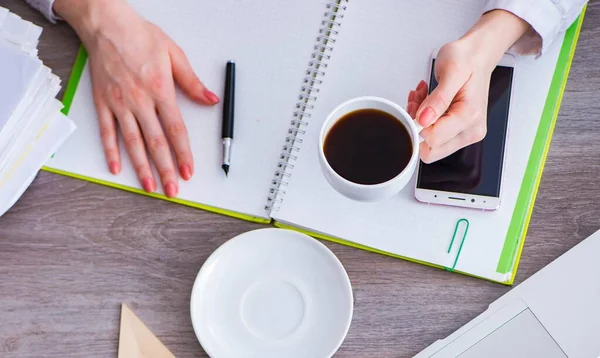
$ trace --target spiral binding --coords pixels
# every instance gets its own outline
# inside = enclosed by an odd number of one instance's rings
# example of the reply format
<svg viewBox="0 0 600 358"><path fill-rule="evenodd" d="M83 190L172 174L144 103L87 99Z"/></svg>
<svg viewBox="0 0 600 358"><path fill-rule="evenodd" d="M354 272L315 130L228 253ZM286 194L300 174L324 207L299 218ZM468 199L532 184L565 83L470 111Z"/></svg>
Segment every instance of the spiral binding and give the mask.
<svg viewBox="0 0 600 358"><path fill-rule="evenodd" d="M267 204L264 209L268 212L277 211L282 203L297 156L303 141L302 137L307 133L305 129L309 124L309 120L320 90L319 87L323 82L322 78L325 74L325 70L331 57L339 30L349 0L337 0L326 5L327 9L321 22L321 26L307 67L298 99L284 144L269 192Z"/></svg>

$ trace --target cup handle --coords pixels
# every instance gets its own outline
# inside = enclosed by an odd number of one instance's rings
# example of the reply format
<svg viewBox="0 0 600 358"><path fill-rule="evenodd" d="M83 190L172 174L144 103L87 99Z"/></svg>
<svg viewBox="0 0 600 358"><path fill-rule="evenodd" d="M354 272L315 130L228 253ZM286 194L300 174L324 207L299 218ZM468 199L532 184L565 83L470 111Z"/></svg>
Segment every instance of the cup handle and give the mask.
<svg viewBox="0 0 600 358"><path fill-rule="evenodd" d="M417 134L419 138L419 144L423 142L424 140L420 134L424 127L419 124L415 119L414 122L416 129Z"/></svg>

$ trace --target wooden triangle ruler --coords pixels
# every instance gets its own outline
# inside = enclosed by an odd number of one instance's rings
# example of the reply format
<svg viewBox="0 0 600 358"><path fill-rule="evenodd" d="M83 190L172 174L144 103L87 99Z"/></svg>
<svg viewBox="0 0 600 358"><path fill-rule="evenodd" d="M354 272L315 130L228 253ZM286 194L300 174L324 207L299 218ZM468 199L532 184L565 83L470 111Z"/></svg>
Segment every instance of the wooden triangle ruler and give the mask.
<svg viewBox="0 0 600 358"><path fill-rule="evenodd" d="M176 358L162 343L144 324L125 304L122 304L120 330L119 343L118 358Z"/></svg>

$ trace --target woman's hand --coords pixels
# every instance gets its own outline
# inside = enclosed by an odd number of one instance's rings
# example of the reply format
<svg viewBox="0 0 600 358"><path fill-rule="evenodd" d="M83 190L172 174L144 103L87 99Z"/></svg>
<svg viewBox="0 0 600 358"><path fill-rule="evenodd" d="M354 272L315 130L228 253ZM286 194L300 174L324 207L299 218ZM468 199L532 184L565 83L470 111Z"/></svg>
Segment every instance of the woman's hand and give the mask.
<svg viewBox="0 0 600 358"><path fill-rule="evenodd" d="M156 190L156 180L152 172L146 147L159 173L165 194L169 197L175 197L178 193L178 171L183 179L188 180L192 177L194 169L188 134L176 101L175 82L193 100L201 104L212 105L218 103L219 98L205 87L194 73L183 51L165 34L157 27L142 18L123 0L56 0L54 10L74 27L88 51L94 96L104 151L109 169L114 174L121 172L121 161L117 138L117 126L121 131L125 145L139 179L145 191L152 192ZM171 154L171 148L175 155L176 167Z"/></svg>
<svg viewBox="0 0 600 358"><path fill-rule="evenodd" d="M472 50L464 48L465 44L454 42L443 46L438 53L435 68L435 75L438 85L428 97L428 85L422 80L414 91L410 91L407 109L410 115L417 119L424 128L421 134L424 141L421 145L420 151L421 159L426 163L431 163L447 156L464 147L482 140L486 134L486 118L489 84L492 68L485 66L480 66L473 58Z"/></svg>
<svg viewBox="0 0 600 358"><path fill-rule="evenodd" d="M487 130L487 106L491 73L505 52L525 33L529 26L526 22L512 14L502 10L495 10L484 15L472 29L459 40L444 45L440 50L436 59L434 74L438 84L429 96L427 84L422 80L415 90L409 93L407 110L412 117L417 119L424 128L421 134L424 140L420 149L421 159L427 163L434 162L484 138Z"/></svg>

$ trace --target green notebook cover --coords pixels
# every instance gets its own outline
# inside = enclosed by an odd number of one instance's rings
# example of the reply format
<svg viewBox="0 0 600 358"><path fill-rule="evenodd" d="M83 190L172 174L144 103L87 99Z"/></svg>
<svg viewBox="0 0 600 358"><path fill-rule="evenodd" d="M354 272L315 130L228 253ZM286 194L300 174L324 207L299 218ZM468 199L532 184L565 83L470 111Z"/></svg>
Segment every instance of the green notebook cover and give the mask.
<svg viewBox="0 0 600 358"><path fill-rule="evenodd" d="M502 252L497 267L497 273L507 273L512 271L511 279L503 284L512 285L514 281L539 185L563 95L585 12L585 7L581 14L578 18L566 32L541 118L518 197ZM243 214L176 198L170 199L160 194L149 194L142 190L50 168L45 166L43 170L84 180L116 188L197 208L249 221L268 224L272 220ZM63 113L68 114L87 59L87 53L82 45L79 52L63 98L64 109ZM422 264L443 269L447 268L414 259L393 254L333 237L303 229L275 222L276 226L302 232L318 238Z"/></svg>

